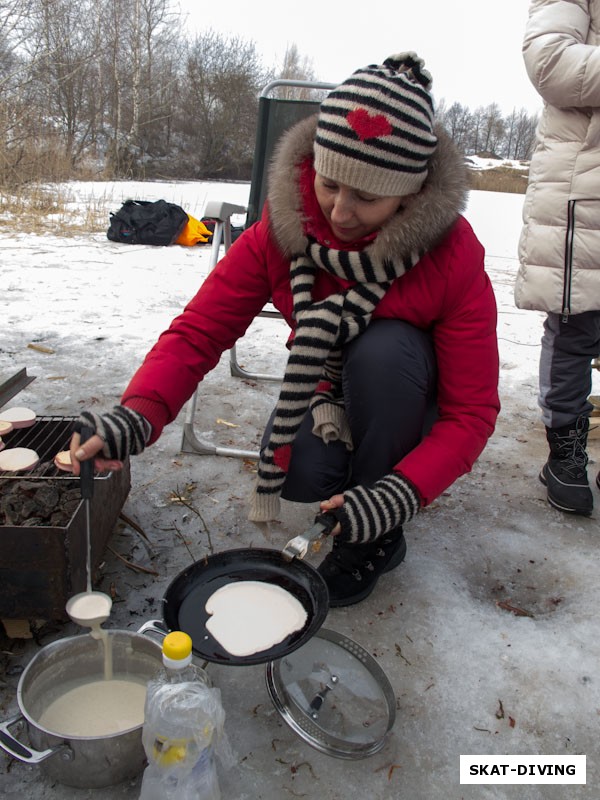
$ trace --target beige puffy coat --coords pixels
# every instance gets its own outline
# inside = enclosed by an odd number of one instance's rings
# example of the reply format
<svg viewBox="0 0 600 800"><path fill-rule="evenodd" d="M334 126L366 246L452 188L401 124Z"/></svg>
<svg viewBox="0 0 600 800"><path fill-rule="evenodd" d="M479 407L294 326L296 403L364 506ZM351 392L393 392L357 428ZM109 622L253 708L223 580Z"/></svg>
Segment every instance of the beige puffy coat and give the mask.
<svg viewBox="0 0 600 800"><path fill-rule="evenodd" d="M568 314L600 309L600 0L532 0L523 47L526 68L532 82L545 102L538 130L538 142L531 162L529 183L523 210L524 225L519 244L520 265L515 288L515 299L517 307Z"/></svg>

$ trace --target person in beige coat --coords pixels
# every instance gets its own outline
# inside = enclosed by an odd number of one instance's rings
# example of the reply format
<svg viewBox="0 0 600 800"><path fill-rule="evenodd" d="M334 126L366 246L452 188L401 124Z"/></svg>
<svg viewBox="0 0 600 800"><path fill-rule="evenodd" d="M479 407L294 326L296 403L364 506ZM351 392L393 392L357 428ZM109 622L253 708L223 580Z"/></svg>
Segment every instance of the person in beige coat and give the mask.
<svg viewBox="0 0 600 800"><path fill-rule="evenodd" d="M528 75L544 101L523 212L524 223L519 244L520 263L515 289L516 306L546 312L539 369L539 403L550 449L549 459L540 472L540 480L546 485L549 503L562 511L589 516L593 509L593 497L587 474L587 440L589 425L592 360L600 354L600 0L531 0L522 53ZM600 488L600 475L595 477Z"/></svg>

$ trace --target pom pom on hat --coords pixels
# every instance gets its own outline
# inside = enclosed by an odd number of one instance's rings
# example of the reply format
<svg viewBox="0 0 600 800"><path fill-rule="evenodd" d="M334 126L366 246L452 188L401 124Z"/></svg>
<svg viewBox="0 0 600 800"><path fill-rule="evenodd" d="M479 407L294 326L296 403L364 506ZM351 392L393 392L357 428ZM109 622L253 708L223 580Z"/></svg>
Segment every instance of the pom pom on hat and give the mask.
<svg viewBox="0 0 600 800"><path fill-rule="evenodd" d="M431 93L431 75L424 67L424 62L413 52L389 56L382 65L371 65L359 70L329 94L321 104L314 147L314 164L316 172L328 179L380 196L402 196L418 192L426 178L428 162L437 145L437 138L433 132L434 114Z"/></svg>

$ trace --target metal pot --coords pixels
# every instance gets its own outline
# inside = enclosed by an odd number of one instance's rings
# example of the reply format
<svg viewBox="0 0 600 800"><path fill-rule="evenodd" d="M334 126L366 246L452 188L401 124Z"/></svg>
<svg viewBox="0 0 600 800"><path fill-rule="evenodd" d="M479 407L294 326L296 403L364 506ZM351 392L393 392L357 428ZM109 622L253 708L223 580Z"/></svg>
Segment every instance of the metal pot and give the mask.
<svg viewBox="0 0 600 800"><path fill-rule="evenodd" d="M142 743L142 725L118 733L96 737L64 736L43 728L38 721L43 711L61 693L61 686L81 678L92 681L104 676L104 647L102 642L88 634L58 640L39 651L30 662L18 682L17 699L20 713L0 724L0 747L16 759L29 764L40 764L42 769L48 776L65 785L82 788L96 788L110 786L139 775L145 764L145 755ZM120 630L107 631L112 647L114 677L127 675L148 681L162 666L161 646L143 634ZM30 746L24 745L11 734L9 728L25 720Z"/></svg>

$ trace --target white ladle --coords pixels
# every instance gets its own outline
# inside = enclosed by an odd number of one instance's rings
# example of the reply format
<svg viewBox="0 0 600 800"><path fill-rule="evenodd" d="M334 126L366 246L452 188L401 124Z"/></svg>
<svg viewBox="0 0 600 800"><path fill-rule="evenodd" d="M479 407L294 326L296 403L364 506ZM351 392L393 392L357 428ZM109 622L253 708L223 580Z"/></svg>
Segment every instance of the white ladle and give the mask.
<svg viewBox="0 0 600 800"><path fill-rule="evenodd" d="M110 615L112 604L112 598L103 592L95 591L87 591L76 594L67 601L66 608L67 613L73 622L83 627L88 627L96 629L107 620Z"/></svg>
<svg viewBox="0 0 600 800"><path fill-rule="evenodd" d="M94 476L92 459L81 462L80 473L80 486L82 499L85 504L86 522L87 566L87 584L86 591L76 594L67 601L66 608L67 613L73 621L83 627L92 627L92 634L100 635L100 627L109 617L112 606L112 599L105 593L92 590L91 579L92 566L91 559L90 504L93 493ZM80 442L82 443L88 440L93 433L92 429L88 426L84 426L80 433Z"/></svg>

